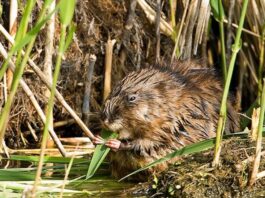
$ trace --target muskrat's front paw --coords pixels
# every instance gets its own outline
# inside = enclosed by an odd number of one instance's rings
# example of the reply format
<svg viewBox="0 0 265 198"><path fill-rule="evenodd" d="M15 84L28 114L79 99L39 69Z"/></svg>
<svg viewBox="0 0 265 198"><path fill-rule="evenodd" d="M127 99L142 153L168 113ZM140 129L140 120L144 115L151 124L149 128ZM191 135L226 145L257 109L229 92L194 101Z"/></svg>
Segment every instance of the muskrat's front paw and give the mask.
<svg viewBox="0 0 265 198"><path fill-rule="evenodd" d="M106 143L105 142L105 140L101 137L98 135L96 135L92 141L95 145L102 144Z"/></svg>
<svg viewBox="0 0 265 198"><path fill-rule="evenodd" d="M121 143L122 142L116 139L110 139L106 141L105 145L110 148L114 151L118 151L120 147Z"/></svg>

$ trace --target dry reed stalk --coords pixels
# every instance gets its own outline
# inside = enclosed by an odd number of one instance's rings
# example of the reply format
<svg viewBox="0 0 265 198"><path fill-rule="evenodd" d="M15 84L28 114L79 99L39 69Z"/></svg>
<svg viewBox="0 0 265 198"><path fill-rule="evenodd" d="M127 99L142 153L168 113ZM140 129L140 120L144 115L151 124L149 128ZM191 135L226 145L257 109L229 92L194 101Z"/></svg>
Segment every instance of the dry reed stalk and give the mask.
<svg viewBox="0 0 265 198"><path fill-rule="evenodd" d="M85 137L75 137L71 138L60 138L61 142L74 145L80 144L78 145L87 144L91 144L91 140L89 138Z"/></svg>
<svg viewBox="0 0 265 198"><path fill-rule="evenodd" d="M255 109L254 107L252 115L252 123L251 127L250 136L251 141L256 141L258 136L258 127L260 112L260 108Z"/></svg>
<svg viewBox="0 0 265 198"><path fill-rule="evenodd" d="M257 179L262 179L260 178L265 177L265 171L262 171L257 174Z"/></svg>
<svg viewBox="0 0 265 198"><path fill-rule="evenodd" d="M53 63L52 58L54 51L54 45L53 47L55 32L55 14L53 14L50 18L47 23L46 32L45 51L44 64L43 68L43 72L51 84L52 82L52 69ZM50 10L47 12L50 12L55 9L56 4L55 0L53 0L48 10ZM47 147L53 148L53 142L50 136L48 138ZM51 97L50 96L50 91L47 87L43 95L47 98ZM52 117L49 124L53 129L53 121L54 119L52 115ZM45 113L47 110L47 105L45 108Z"/></svg>
<svg viewBox="0 0 265 198"><path fill-rule="evenodd" d="M192 47L193 37L193 33L198 17L198 13L199 1L191 1L189 5L189 6L184 28L183 31L183 33L180 38L180 54L182 55L182 59L190 59L192 54Z"/></svg>
<svg viewBox="0 0 265 198"><path fill-rule="evenodd" d="M54 123L53 124L54 128L61 127L67 125L69 125L75 123L75 120L74 119L70 119L68 120L58 121Z"/></svg>
<svg viewBox="0 0 265 198"><path fill-rule="evenodd" d="M111 77L112 63L113 47L116 42L116 40L115 39L111 40L109 38L106 44L106 48L105 63L104 83L104 85L103 100L105 101L111 91Z"/></svg>
<svg viewBox="0 0 265 198"><path fill-rule="evenodd" d="M201 3L199 10L199 12L196 30L193 47L193 54L196 55L197 53L198 45L201 44L201 43L205 28L206 27L208 26L208 22L210 15L211 9L210 4L210 0L202 0Z"/></svg>
<svg viewBox="0 0 265 198"><path fill-rule="evenodd" d="M4 153L8 159L9 157L10 159L9 150L9 149L6 145L4 140L3 139L2 145ZM0 151L1 153L1 149Z"/></svg>
<svg viewBox="0 0 265 198"><path fill-rule="evenodd" d="M68 178L70 172L73 164L74 158L74 154L73 156L72 154L71 159L66 170L63 182L61 186L61 191L59 197L60 198L64 197L63 196L64 191L65 189L65 185L69 183ZM79 145L77 145L75 149L76 150L77 150Z"/></svg>
<svg viewBox="0 0 265 198"><path fill-rule="evenodd" d="M54 129L60 127L61 127L75 123L75 120L73 119L68 119L70 120L66 120L55 122L53 123L53 127ZM27 135L32 133L29 131L23 131L23 134L26 135ZM45 129L42 127L38 129L36 130L38 131L42 131Z"/></svg>
<svg viewBox="0 0 265 198"><path fill-rule="evenodd" d="M138 5L140 6L146 15L147 19L152 23L155 23L156 13L147 3L145 0L137 0ZM160 25L160 29L161 33L167 36L172 36L173 30L170 24L169 24L163 19L161 19Z"/></svg>
<svg viewBox="0 0 265 198"><path fill-rule="evenodd" d="M157 0L156 7L157 5L156 12L156 19L155 23L156 39L156 64L159 64L160 62L160 28L161 12L161 0Z"/></svg>
<svg viewBox="0 0 265 198"><path fill-rule="evenodd" d="M18 4L17 0L10 0L10 5L9 22L9 33L14 39L17 31L17 22L18 8ZM7 69L6 76L7 74L7 85L8 91L11 87L11 86L13 78L13 71L12 73L11 69Z"/></svg>
<svg viewBox="0 0 265 198"><path fill-rule="evenodd" d="M260 113L258 126L256 142L256 146L255 157L253 162L253 166L252 170L251 175L248 182L249 186L251 186L256 182L259 169L261 156L262 146L262 130L264 121L265 105L265 79L264 77L263 82L262 94L261 96ZM263 175L262 173L261 175Z"/></svg>
<svg viewBox="0 0 265 198"><path fill-rule="evenodd" d="M43 123L45 123L46 119L46 117L40 106L37 101L33 93L23 79L21 77L20 82L20 84L22 88L27 95L31 101L37 112L42 120ZM66 156L66 153L64 148L57 136L53 129L54 128L49 127L49 132L58 148L63 156ZM7 58L7 53L5 49L4 48L0 42L0 52L5 59ZM13 72L15 68L15 65L10 59L9 63L9 67Z"/></svg>
<svg viewBox="0 0 265 198"><path fill-rule="evenodd" d="M169 0L170 4L170 14L171 12L170 24L173 29L176 27L175 15L177 8L177 0Z"/></svg>
<svg viewBox="0 0 265 198"><path fill-rule="evenodd" d="M124 68L124 63L127 57L127 52L128 42L130 39L131 29L133 28L135 20L135 11L137 3L137 1L135 0L130 0L130 5L128 10L128 14L126 22L124 26L124 29L122 39L122 43L123 47L120 54L120 58L121 68Z"/></svg>
<svg viewBox="0 0 265 198"><path fill-rule="evenodd" d="M68 112L73 118L83 131L86 135L92 139L94 138L94 136L93 134L82 121L76 113L68 104L58 90L56 88L55 95L55 96L57 99L61 104ZM52 85L43 73L39 68L34 62L33 60L29 58L28 62L31 67L38 76L46 86L47 86L50 90ZM0 23L0 32L2 32L4 36L8 39L8 40L12 45L14 42L14 40ZM22 50L22 54L24 55L24 53Z"/></svg>
<svg viewBox="0 0 265 198"><path fill-rule="evenodd" d="M172 64L175 58L176 51L179 46L180 46L179 43L181 42L179 42L182 31L185 21L188 9L189 1L190 0L188 0L185 5L184 12L182 16L182 18L180 24L180 28L179 28L177 36L175 40L175 45L172 53L171 60L171 64Z"/></svg>
<svg viewBox="0 0 265 198"><path fill-rule="evenodd" d="M94 67L96 60L96 56L93 54L92 53L89 57L89 64L87 65L87 69L85 83L85 88L83 100L82 111L82 115L83 121L88 127L89 122L90 108L90 107L91 89L93 73L94 71Z"/></svg>

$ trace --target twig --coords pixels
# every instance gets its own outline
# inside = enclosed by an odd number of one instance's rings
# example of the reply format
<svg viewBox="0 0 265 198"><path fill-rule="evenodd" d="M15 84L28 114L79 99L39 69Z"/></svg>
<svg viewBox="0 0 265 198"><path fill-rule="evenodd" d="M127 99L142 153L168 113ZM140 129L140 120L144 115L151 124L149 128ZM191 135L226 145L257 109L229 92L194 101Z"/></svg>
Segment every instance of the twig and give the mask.
<svg viewBox="0 0 265 198"><path fill-rule="evenodd" d="M137 0L138 5L141 7L144 12L145 12L146 16L151 23L155 23L155 19L156 13L146 2L145 0ZM160 26L161 33L166 34L164 35L171 36L173 32L173 31L172 27L163 19L161 19Z"/></svg>
<svg viewBox="0 0 265 198"><path fill-rule="evenodd" d="M32 127L28 121L27 120L27 125L31 134L36 142L38 141L38 138L36 134L34 129Z"/></svg>
<svg viewBox="0 0 265 198"><path fill-rule="evenodd" d="M3 147L3 150L7 158L10 158L9 151L8 147L6 145L4 139L2 143Z"/></svg>
<svg viewBox="0 0 265 198"><path fill-rule="evenodd" d="M85 84L85 88L83 101L82 110L82 116L84 123L88 126L89 123L90 107L89 103L90 105L91 90L92 80L94 68L95 63L96 59L96 56L92 54L92 55L89 56L89 62L87 66L87 70Z"/></svg>
<svg viewBox="0 0 265 198"><path fill-rule="evenodd" d="M76 122L84 132L86 135L92 139L94 138L94 136L93 134L82 121L72 108L70 107L58 90L55 91L55 96L62 105L75 120ZM29 64L34 71L40 78L49 89L51 89L51 84L44 74L43 73L35 63L29 58L28 60ZM0 30L12 45L14 42L14 40L8 33L0 23ZM24 52L21 53L24 54Z"/></svg>
<svg viewBox="0 0 265 198"><path fill-rule="evenodd" d="M54 129L60 127L67 125L69 125L75 123L75 120L73 119L68 119L70 120L66 120L55 122L53 123L53 127ZM28 131L23 131L23 134L27 135L32 132ZM35 129L35 130L39 131L43 131L44 128L42 126L41 128Z"/></svg>
<svg viewBox="0 0 265 198"><path fill-rule="evenodd" d="M115 39L111 40L109 38L106 44L106 48L105 65L104 86L104 90L103 97L104 101L105 101L109 94L111 90L111 79L112 61L113 47L116 42L116 40Z"/></svg>
<svg viewBox="0 0 265 198"><path fill-rule="evenodd" d="M245 28L242 28L242 32L244 32L258 38L262 37L260 35ZM239 27L237 24L233 23L232 22L232 27L236 28L237 30ZM223 22L228 24L228 20L226 19L225 18Z"/></svg>
<svg viewBox="0 0 265 198"><path fill-rule="evenodd" d="M42 110L35 97L33 93L23 79L21 77L20 81L19 81L22 88L25 92L31 101L37 112L40 116L44 124L46 120L46 119L45 115ZM50 126L49 128L49 132L57 146L63 156L66 156L66 154L65 150L62 145L53 129ZM7 53L5 49L4 48L0 42L0 52L4 58L7 58ZM15 65L10 59L9 63L9 67L10 67L13 72L15 68Z"/></svg>
<svg viewBox="0 0 265 198"><path fill-rule="evenodd" d="M161 11L161 0L157 0L156 11L156 20L155 24L156 28L155 26L156 32L156 64L159 64L160 62L160 27Z"/></svg>
<svg viewBox="0 0 265 198"><path fill-rule="evenodd" d="M130 42L130 36L132 27L133 29L135 16L135 11L137 3L137 1L135 0L130 0L130 5L128 10L128 14L126 22L124 28L122 40L122 44L123 46L120 55L120 60L122 69L124 67L124 63L126 59L127 53L126 51L128 51L128 46Z"/></svg>
<svg viewBox="0 0 265 198"><path fill-rule="evenodd" d="M258 173L256 179L261 179L259 178L265 177L265 171L262 171Z"/></svg>

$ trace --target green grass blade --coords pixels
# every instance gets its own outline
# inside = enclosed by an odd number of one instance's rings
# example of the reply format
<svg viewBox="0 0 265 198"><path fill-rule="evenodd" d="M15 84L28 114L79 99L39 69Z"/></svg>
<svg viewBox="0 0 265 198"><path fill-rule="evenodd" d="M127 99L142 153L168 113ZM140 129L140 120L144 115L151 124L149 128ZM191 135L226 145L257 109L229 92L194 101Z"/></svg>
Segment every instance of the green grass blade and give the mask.
<svg viewBox="0 0 265 198"><path fill-rule="evenodd" d="M11 171L7 169L1 169L0 172L0 181L19 181L17 180L24 181L33 181L35 178L35 172L33 171L20 171L22 170L15 171Z"/></svg>
<svg viewBox="0 0 265 198"><path fill-rule="evenodd" d="M219 3L218 1L220 0L210 0L211 9L215 19L218 20L219 20L221 15L220 16L220 12L224 13L224 10L222 5L220 10L219 7Z"/></svg>
<svg viewBox="0 0 265 198"><path fill-rule="evenodd" d="M215 141L214 137L213 139L206 140L201 142L190 145L178 150L174 151L174 152L169 154L164 157L157 160L127 175L119 180L120 181L121 181L135 174L152 167L158 164L166 161L178 156L190 154L200 152L214 147Z"/></svg>
<svg viewBox="0 0 265 198"><path fill-rule="evenodd" d="M73 23L72 22L68 29L68 34L66 38L64 50L65 52L71 43L74 35L74 33L76 30L76 25Z"/></svg>
<svg viewBox="0 0 265 198"><path fill-rule="evenodd" d="M110 148L109 148L104 145L97 145L95 150L90 164L88 170L86 178L87 179L91 178L95 173L99 167L102 163L105 158L110 150ZM102 138L107 139L116 138L117 136L117 134L110 131L104 130L103 129L101 136L102 134Z"/></svg>
<svg viewBox="0 0 265 198"><path fill-rule="evenodd" d="M35 162L39 162L39 156L32 156L16 155L11 155L9 159L12 160L20 161ZM44 163L69 163L71 159L72 158L66 157L57 157L49 156L45 156L44 159ZM86 163L91 161L87 159L86 159L75 158L74 161L74 163Z"/></svg>
<svg viewBox="0 0 265 198"><path fill-rule="evenodd" d="M61 4L60 11L60 20L63 25L67 26L71 23L73 16L75 8L75 5L76 1L74 0L61 0L62 6Z"/></svg>
<svg viewBox="0 0 265 198"><path fill-rule="evenodd" d="M202 151L207 150L214 147L215 143L215 138L211 138L211 139L206 140L190 145L187 146L181 149L175 151L169 154L164 157L157 160L127 175L119 180L120 181L121 181L129 177L138 173L154 166L158 164L166 161L171 159L175 157L184 155L197 153ZM237 133L226 135L223 137L226 139L233 137L236 137L247 138L248 134L249 133L241 132L239 133ZM263 136L265 135L264 130L265 132L265 127L263 127Z"/></svg>

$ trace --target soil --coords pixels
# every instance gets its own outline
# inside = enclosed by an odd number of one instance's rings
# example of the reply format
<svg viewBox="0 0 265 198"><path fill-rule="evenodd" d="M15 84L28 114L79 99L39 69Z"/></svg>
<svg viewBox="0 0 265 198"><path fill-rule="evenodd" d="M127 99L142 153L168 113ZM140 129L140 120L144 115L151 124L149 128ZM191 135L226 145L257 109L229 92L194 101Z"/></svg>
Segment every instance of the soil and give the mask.
<svg viewBox="0 0 265 198"><path fill-rule="evenodd" d="M221 165L216 169L211 166L213 155L213 150L187 156L183 158L160 175L156 177L154 176L150 181L139 186L137 188L132 194L139 196L144 194L149 197L179 197L186 198L221 197L227 198L232 197L265 197L265 191L264 187L265 183L265 179L264 177L258 180L252 187L248 187L248 181L252 168L252 162L246 163L247 159L251 158L255 152L254 148L255 144L246 139L233 138L225 142L222 148L221 159ZM265 171L265 161L262 157L259 171Z"/></svg>

